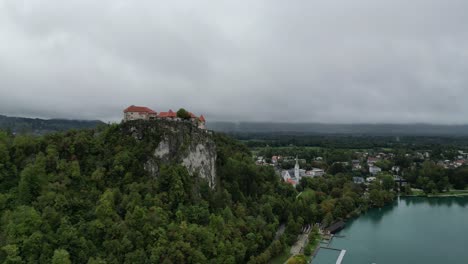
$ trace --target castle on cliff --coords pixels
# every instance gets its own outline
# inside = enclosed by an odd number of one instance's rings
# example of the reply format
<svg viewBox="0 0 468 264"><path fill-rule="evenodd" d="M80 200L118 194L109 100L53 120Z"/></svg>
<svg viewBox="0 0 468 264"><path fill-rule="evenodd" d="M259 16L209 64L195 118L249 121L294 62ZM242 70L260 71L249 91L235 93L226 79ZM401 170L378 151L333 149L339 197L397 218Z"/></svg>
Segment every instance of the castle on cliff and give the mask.
<svg viewBox="0 0 468 264"><path fill-rule="evenodd" d="M159 119L182 122L183 120L177 116L176 112L170 110L167 112L159 112L159 114L155 111L147 107L143 106L138 106L132 105L123 110L124 116L123 122L134 120L157 120ZM197 116L190 112L188 112L190 116L190 121L196 126L201 129L206 129L206 121L203 115Z"/></svg>

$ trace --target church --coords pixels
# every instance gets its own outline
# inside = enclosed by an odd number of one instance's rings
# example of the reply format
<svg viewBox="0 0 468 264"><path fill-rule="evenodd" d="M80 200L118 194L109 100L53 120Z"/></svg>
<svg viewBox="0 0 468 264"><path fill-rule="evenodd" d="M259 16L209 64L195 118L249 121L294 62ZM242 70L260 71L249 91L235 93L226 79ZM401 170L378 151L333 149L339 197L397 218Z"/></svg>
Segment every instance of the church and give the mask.
<svg viewBox="0 0 468 264"><path fill-rule="evenodd" d="M282 177L284 181L289 183L293 185L295 187L300 180L302 176L300 175L305 175L305 170L301 169L300 168L299 161L296 155L295 161L296 161L294 169L288 170L283 170L282 173Z"/></svg>
<svg viewBox="0 0 468 264"><path fill-rule="evenodd" d="M312 170L307 171L303 169L300 168L299 161L298 157L296 155L294 169L287 170L283 170L281 174L282 177L284 181L289 183L295 186L299 183L303 176L304 177L319 177L324 175L325 173L323 169L316 168L312 168Z"/></svg>

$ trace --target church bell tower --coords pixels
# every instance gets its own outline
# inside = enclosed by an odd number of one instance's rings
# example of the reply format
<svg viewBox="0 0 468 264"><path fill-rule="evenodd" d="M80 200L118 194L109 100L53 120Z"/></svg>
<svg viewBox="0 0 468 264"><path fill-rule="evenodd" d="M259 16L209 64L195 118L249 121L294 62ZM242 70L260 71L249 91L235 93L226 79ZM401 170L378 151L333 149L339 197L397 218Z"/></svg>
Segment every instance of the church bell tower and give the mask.
<svg viewBox="0 0 468 264"><path fill-rule="evenodd" d="M294 171L294 177L297 179L301 178L300 177L300 169L298 159L298 158L296 155L295 162L296 160Z"/></svg>

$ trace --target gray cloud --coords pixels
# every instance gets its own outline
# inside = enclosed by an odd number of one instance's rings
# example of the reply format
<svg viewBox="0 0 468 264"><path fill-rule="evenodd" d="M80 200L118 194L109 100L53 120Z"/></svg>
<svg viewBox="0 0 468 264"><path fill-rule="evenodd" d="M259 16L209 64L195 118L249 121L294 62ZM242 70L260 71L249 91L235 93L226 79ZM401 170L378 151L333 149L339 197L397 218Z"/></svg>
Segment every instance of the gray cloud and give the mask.
<svg viewBox="0 0 468 264"><path fill-rule="evenodd" d="M209 120L320 122L395 122L468 123L468 29L468 2L464 0L424 0L288 1L162 1L88 0L72 1L50 0L0 0L0 113L25 116L118 120L124 107L133 104L150 106L157 111L185 107L197 113L204 113Z"/></svg>

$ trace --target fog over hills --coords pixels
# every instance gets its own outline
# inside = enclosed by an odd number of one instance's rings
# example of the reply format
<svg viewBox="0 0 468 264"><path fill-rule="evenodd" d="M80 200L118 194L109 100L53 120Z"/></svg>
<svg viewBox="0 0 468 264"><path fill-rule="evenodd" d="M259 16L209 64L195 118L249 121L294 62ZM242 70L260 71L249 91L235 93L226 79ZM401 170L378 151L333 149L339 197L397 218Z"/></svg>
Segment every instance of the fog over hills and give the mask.
<svg viewBox="0 0 468 264"><path fill-rule="evenodd" d="M271 133L294 134L298 133L315 134L348 134L371 135L437 135L460 136L468 136L468 125L443 125L418 123L412 124L335 124L313 123L279 123L257 122L211 122L207 124L210 129L230 133Z"/></svg>
<svg viewBox="0 0 468 264"><path fill-rule="evenodd" d="M230 122L214 121L207 123L208 128L215 131L229 133L257 133L280 134L334 134L357 135L393 135L452 136L468 136L468 125L446 125L417 123L411 124L390 124L378 123L372 124L368 123L352 124L336 124L314 123L291 123L283 122L279 123L269 122ZM93 128L106 123L99 120L79 120L57 119L47 119L16 117L9 117L4 115L0 115L0 129L7 129L17 133L24 133L43 134L51 132L83 128Z"/></svg>

